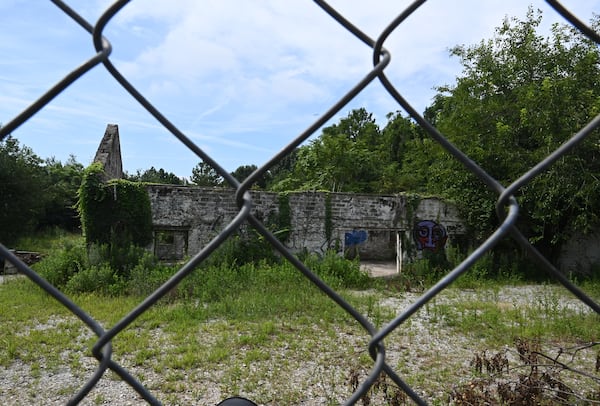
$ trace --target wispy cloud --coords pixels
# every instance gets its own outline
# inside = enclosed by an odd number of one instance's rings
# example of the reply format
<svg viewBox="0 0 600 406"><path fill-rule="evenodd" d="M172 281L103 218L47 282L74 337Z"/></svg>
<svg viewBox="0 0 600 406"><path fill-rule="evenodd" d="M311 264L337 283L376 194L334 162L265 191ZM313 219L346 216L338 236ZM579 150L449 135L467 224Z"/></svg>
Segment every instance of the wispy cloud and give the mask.
<svg viewBox="0 0 600 406"><path fill-rule="evenodd" d="M238 165L263 162L313 122L372 68L371 50L330 18L315 3L302 0L265 0L255 1L138 0L130 2L108 25L105 34L113 44L112 61L151 103L204 149L219 158L233 171ZM50 151L58 156L72 152L81 157L92 156L107 123L117 123L121 128L125 165L130 168L164 167L186 177L198 160L177 141L99 66L74 84L19 130L25 142L42 155ZM435 86L452 83L461 70L458 61L449 59L448 48L458 44L473 44L490 37L506 15L523 17L530 3L519 0L428 1L394 31L385 44L393 58L385 74L420 112L431 102ZM5 122L94 53L90 36L49 2L31 2L4 0L0 6L0 120ZM376 37L402 9L411 4L410 0L332 0L331 4L370 36ZM384 126L385 115L398 109L397 104L376 80L333 119L340 119L350 108L367 107ZM73 0L68 3L93 24L112 0ZM568 4L585 20L600 9L600 0ZM533 6L544 10L545 26L563 19L555 16L543 0L535 0Z"/></svg>

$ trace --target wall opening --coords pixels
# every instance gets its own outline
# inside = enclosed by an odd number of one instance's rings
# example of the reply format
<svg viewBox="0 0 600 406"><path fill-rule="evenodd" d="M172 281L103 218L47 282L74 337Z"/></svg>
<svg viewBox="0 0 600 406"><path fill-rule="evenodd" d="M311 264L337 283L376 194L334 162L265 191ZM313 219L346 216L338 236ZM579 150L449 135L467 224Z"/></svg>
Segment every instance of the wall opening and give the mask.
<svg viewBox="0 0 600 406"><path fill-rule="evenodd" d="M167 228L155 228L153 235L154 235L154 254L159 260L168 261L176 261L185 259L188 249L188 244L189 228L173 227Z"/></svg>

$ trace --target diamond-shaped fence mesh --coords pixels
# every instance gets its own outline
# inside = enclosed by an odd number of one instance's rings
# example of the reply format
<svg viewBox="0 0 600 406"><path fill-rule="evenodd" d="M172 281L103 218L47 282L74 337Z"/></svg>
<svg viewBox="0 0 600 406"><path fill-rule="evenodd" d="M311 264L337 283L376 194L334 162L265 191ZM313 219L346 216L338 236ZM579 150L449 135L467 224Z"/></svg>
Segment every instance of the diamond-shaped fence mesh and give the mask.
<svg viewBox="0 0 600 406"><path fill-rule="evenodd" d="M373 50L373 67L354 87L276 155L241 183L225 170L209 155L193 142L158 110L119 72L110 59L111 45L108 39L102 36L106 24L127 4L128 0L118 1L108 8L94 26L60 0L52 1L91 35L97 53L67 75L10 122L0 128L0 138L4 138L46 106L52 99L93 69L100 69L101 64L123 88L133 97L177 139L191 150L204 162L212 166L236 191L236 199L239 209L237 215L218 235L191 258L176 274L107 331L90 315L21 261L4 246L0 244L0 254L22 273L68 309L98 337L91 351L98 362L94 373L83 386L75 390L69 404L76 404L84 399L108 370L113 371L149 403L160 404L150 391L124 367L113 360L111 341L183 280L201 263L205 260L246 221L253 227L291 264L334 302L352 316L371 338L367 350L373 362L370 371L364 379L355 382L353 394L346 400L346 404L353 404L359 401L376 382L382 371L414 401L420 404L426 403L417 393L387 361L384 341L392 332L403 328L403 324L460 276L469 270L481 257L502 239L509 236L534 258L538 265L595 312L600 314L600 305L572 283L552 264L534 248L515 225L519 212L519 204L514 196L535 178L587 137L600 125L600 114L567 141L510 185L502 185L457 148L409 104L385 74L391 56L384 47L387 37L423 4L424 0L414 2L393 19L377 38L371 38L322 0L315 2L338 23ZM406 112L437 142L497 195L497 212L500 224L492 235L467 258L398 314L393 320L378 328L375 322L362 314L317 276L283 245L251 211L253 203L249 189L262 175L314 133L374 81L378 81ZM592 40L600 44L600 36L584 24L556 1L547 1L555 10Z"/></svg>

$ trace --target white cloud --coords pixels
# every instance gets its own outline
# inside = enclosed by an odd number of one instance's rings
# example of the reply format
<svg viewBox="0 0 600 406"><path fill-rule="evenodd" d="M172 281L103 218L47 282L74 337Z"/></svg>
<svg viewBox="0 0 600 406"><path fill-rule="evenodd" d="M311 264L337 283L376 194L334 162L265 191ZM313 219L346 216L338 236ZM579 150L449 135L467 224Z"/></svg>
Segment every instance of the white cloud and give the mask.
<svg viewBox="0 0 600 406"><path fill-rule="evenodd" d="M138 89L176 125L187 129L201 144L233 165L264 161L268 153L255 153L276 150L307 127L365 75L372 67L371 50L329 17L313 2L302 0L177 0L133 0L108 24L105 34L113 45L112 61ZM490 37L506 15L523 18L529 3L544 10L544 26L563 19L555 16L544 1L500 0L441 0L427 2L395 30L385 44L392 54L392 61L385 73L402 94L420 111L430 103L434 85L450 84L461 70L457 60L449 60L447 48L458 44L473 44ZM92 54L91 37L54 6L45 2L22 2L12 8L5 0L0 6L0 31L3 51L0 105L4 122ZM97 67L56 99L40 116L28 122L23 133L32 132L37 122L35 143L55 138L41 135L61 125L70 128L73 140L87 133L97 144L106 122L119 122L123 133L123 143L146 140L140 159L152 148L171 157L170 146L160 141L169 134L108 76L102 67ZM332 5L371 37L376 37L403 8L410 4L411 0L331 0ZM336 116L335 120L346 115L348 109L362 106L373 112L382 126L386 113L400 108L376 80ZM68 3L93 24L113 0L72 0ZM586 20L591 12L600 10L600 1L564 1ZM154 161L138 167L159 166ZM94 152L86 149L85 156Z"/></svg>
<svg viewBox="0 0 600 406"><path fill-rule="evenodd" d="M134 2L119 15L118 23L131 25L137 30L148 21L167 27L168 32L160 42L152 44L126 62L120 65L126 74L149 80L152 92L158 92L168 84L166 90L171 94L177 89L184 93L201 88L206 89L204 83L209 82L214 88L227 86L235 91L232 98L265 101L276 99L279 104L310 103L328 96L328 89L339 88L344 83L355 83L371 69L371 50L341 27L314 4L293 0L283 2L273 0L253 2L242 1L176 2ZM386 72L391 78L400 83L414 75L440 77L441 82L427 84L428 93L432 87L446 82L445 78L456 73L457 64L448 60L448 48L459 43L472 43L490 35L506 14L523 16L527 5L520 0L485 2L469 0L457 7L455 2L427 2L395 30L385 45L392 51L392 64ZM349 19L374 38L409 1L345 1L331 2Z"/></svg>

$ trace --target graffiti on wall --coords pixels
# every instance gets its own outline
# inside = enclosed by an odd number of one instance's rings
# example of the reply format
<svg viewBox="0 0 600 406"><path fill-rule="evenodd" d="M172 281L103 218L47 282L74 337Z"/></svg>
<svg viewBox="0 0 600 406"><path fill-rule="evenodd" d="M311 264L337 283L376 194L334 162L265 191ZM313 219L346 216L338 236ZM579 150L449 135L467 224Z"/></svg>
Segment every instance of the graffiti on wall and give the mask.
<svg viewBox="0 0 600 406"><path fill-rule="evenodd" d="M344 257L348 259L353 259L359 256L359 245L367 241L368 237L368 234L366 230L354 230L345 233L344 238L344 246L345 244L344 253Z"/></svg>
<svg viewBox="0 0 600 406"><path fill-rule="evenodd" d="M433 252L437 252L445 246L448 237L447 232L444 226L432 220L423 220L416 223L413 230L413 236L417 246L417 250L421 251L424 250L428 250Z"/></svg>
<svg viewBox="0 0 600 406"><path fill-rule="evenodd" d="M345 246L348 247L354 246L358 245L367 241L368 235L366 231L364 230L353 230L345 233Z"/></svg>

